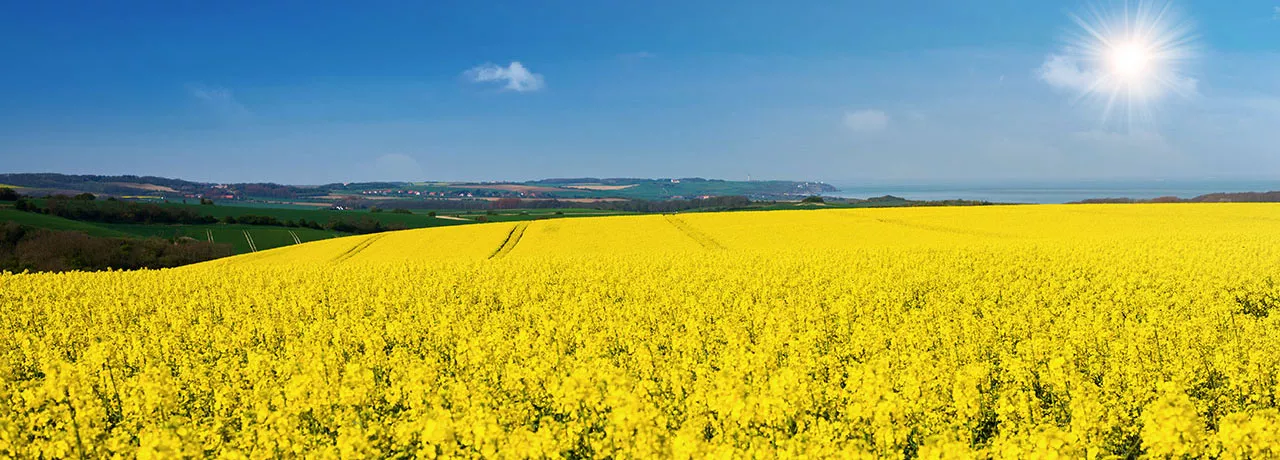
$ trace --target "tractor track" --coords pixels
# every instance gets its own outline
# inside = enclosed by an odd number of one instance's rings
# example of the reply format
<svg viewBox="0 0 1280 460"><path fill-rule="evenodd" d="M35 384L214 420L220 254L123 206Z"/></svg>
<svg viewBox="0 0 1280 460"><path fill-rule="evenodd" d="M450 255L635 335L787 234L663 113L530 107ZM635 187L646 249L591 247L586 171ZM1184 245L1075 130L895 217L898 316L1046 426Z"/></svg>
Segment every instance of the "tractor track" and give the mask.
<svg viewBox="0 0 1280 460"><path fill-rule="evenodd" d="M519 242L527 228L529 223L519 223L514 226L502 243L487 259L500 259L510 253Z"/></svg>
<svg viewBox="0 0 1280 460"><path fill-rule="evenodd" d="M358 254L374 243L386 235L380 234L371 237L359 243L333 259L334 263L342 262L351 258Z"/></svg>
<svg viewBox="0 0 1280 460"><path fill-rule="evenodd" d="M668 215L664 217L670 224L704 248L710 250L725 250L726 248L712 237L700 231L678 217Z"/></svg>

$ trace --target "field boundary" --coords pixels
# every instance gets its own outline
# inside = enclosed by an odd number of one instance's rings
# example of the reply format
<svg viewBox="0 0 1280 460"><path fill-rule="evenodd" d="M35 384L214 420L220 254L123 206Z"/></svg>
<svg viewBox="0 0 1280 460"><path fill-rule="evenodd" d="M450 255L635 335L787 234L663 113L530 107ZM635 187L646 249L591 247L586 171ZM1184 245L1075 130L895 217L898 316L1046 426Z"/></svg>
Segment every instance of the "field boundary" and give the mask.
<svg viewBox="0 0 1280 460"><path fill-rule="evenodd" d="M705 249L714 250L725 250L726 248L712 237L706 234L679 218L674 216L666 215L666 220L678 230L693 240Z"/></svg>
<svg viewBox="0 0 1280 460"><path fill-rule="evenodd" d="M384 236L383 234L377 234L358 243L343 253L333 259L333 263L340 263L353 257L365 249Z"/></svg>
<svg viewBox="0 0 1280 460"><path fill-rule="evenodd" d="M502 243L489 257L488 259L502 258L509 254L519 242L528 226L528 223L519 223L514 226Z"/></svg>

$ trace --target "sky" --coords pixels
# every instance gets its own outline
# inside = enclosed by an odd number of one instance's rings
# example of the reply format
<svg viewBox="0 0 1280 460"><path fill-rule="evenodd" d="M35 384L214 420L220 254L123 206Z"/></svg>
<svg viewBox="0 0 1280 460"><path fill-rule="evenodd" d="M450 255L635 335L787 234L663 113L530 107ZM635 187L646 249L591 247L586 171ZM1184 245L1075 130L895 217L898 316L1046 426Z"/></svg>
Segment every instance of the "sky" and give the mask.
<svg viewBox="0 0 1280 460"><path fill-rule="evenodd" d="M309 184L381 180L524 180L554 177L690 177L813 180L841 183L1056 181L1111 179L1280 179L1280 0L1192 1L1153 4L1006 0L930 1L500 1L362 2L242 1L71 2L0 2L0 171L155 175L205 181ZM1096 83L1108 65L1091 59L1089 27L1136 17L1143 6L1169 12L1158 21L1175 53L1161 54L1157 84L1129 82L1123 91ZM1107 105L1109 91L1138 102Z"/></svg>

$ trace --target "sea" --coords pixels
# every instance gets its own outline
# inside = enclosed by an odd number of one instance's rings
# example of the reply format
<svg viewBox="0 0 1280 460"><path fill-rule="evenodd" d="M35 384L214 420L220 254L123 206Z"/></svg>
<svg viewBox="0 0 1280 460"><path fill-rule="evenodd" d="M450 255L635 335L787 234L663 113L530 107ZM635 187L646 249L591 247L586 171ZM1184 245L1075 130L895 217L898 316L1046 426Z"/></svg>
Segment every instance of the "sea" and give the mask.
<svg viewBox="0 0 1280 460"><path fill-rule="evenodd" d="M849 198L864 198L889 195L916 200L944 200L953 199L980 200L999 203L1039 203L1043 204L1075 202L1093 198L1122 198L1145 199L1168 196L1188 198L1211 193L1226 192L1260 192L1280 190L1280 180L1237 180L1202 179L1198 180L1133 180L1026 182L1017 182L902 184L875 184L849 181L829 183L841 190L830 195Z"/></svg>

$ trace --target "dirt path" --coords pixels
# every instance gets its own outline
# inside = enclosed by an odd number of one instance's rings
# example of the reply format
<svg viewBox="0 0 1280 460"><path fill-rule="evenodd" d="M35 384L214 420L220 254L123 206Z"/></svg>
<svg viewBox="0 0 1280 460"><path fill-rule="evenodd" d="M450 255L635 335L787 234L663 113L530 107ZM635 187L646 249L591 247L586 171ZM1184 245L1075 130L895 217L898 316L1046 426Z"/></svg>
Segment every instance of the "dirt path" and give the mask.
<svg viewBox="0 0 1280 460"><path fill-rule="evenodd" d="M472 220L459 217L449 216L438 215L434 218L443 219L461 221L466 221L470 222Z"/></svg>
<svg viewBox="0 0 1280 460"><path fill-rule="evenodd" d="M515 225L501 245L490 255L489 259L501 258L510 253L519 242L528 226L528 223L520 223Z"/></svg>
<svg viewBox="0 0 1280 460"><path fill-rule="evenodd" d="M710 236L700 231L678 217L668 215L665 219L680 231L706 249L713 250L724 250L726 248Z"/></svg>

